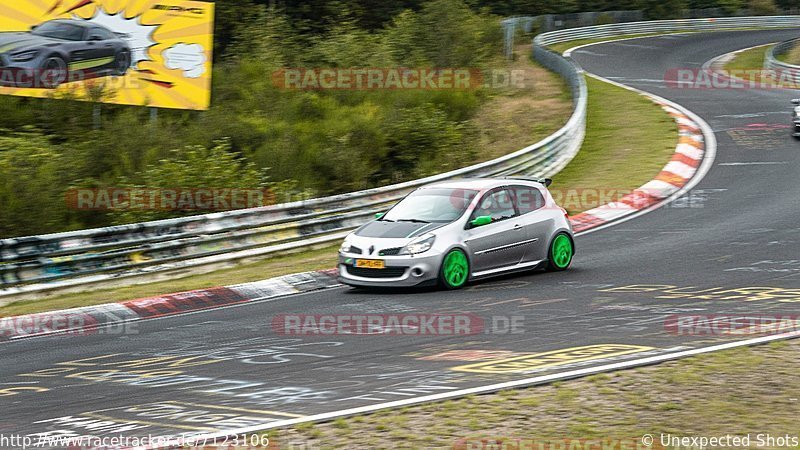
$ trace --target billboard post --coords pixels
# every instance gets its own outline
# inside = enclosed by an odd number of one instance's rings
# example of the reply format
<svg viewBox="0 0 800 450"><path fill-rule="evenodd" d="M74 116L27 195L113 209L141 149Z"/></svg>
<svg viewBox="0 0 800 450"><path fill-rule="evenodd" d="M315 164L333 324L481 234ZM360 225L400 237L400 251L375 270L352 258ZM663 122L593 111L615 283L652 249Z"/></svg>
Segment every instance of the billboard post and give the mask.
<svg viewBox="0 0 800 450"><path fill-rule="evenodd" d="M108 92L98 101L105 103L207 111L210 105L214 3L189 0L17 0L0 5L0 95L36 97L73 98L92 101L92 92Z"/></svg>

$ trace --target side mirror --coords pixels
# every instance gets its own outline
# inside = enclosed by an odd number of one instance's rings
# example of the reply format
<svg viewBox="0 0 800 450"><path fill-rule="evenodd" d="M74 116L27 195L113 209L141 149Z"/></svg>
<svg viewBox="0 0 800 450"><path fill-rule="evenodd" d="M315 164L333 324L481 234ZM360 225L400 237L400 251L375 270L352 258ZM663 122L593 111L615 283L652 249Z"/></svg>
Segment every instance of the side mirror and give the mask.
<svg viewBox="0 0 800 450"><path fill-rule="evenodd" d="M800 105L800 99L793 99L792 98L791 103L794 105Z"/></svg>
<svg viewBox="0 0 800 450"><path fill-rule="evenodd" d="M383 212L378 212L380 213L376 213L375 216L376 219L380 219L386 214Z"/></svg>
<svg viewBox="0 0 800 450"><path fill-rule="evenodd" d="M545 178L543 182L545 187L549 187L552 183L552 179L549 178Z"/></svg>
<svg viewBox="0 0 800 450"><path fill-rule="evenodd" d="M38 25L34 25L30 27L30 31L35 31L38 27Z"/></svg>
<svg viewBox="0 0 800 450"><path fill-rule="evenodd" d="M104 39L100 36L96 35L92 35L89 37L89 41L94 42L98 41L102 41Z"/></svg>
<svg viewBox="0 0 800 450"><path fill-rule="evenodd" d="M478 227L490 224L493 220L491 216L480 216L470 222L471 227Z"/></svg>

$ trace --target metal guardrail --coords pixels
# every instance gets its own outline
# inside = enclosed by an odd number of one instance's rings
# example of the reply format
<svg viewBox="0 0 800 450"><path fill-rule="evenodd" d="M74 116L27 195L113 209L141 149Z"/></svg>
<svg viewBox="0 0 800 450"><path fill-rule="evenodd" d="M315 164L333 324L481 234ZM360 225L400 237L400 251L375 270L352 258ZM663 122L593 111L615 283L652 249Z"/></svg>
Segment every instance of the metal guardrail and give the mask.
<svg viewBox="0 0 800 450"><path fill-rule="evenodd" d="M543 33L534 39L533 53L538 62L566 78L573 95L574 110L567 124L551 136L535 144L501 158L442 174L385 187L311 200L252 209L65 233L0 240L0 296L65 287L105 280L128 277L262 255L284 250L307 247L339 239L346 233L369 220L372 215L421 185L455 178L515 175L551 176L559 171L577 154L585 134L587 92L581 69L573 62L550 50L546 46L566 41L663 32L725 30L754 27L763 28L800 27L800 16L771 16L638 22L594 26Z"/></svg>
<svg viewBox="0 0 800 450"><path fill-rule="evenodd" d="M733 17L698 19L664 20L601 25L544 33L536 37L536 42L542 45L549 45L574 40L603 38L623 35L644 34L689 31L721 31L748 28L791 28L800 27L800 16L756 16L752 17Z"/></svg>
<svg viewBox="0 0 800 450"><path fill-rule="evenodd" d="M800 44L800 38L798 38L778 43L767 50L765 55L764 66L765 69L774 71L781 72L781 77L788 73L795 85L797 85L800 81L800 65L794 65L779 60L778 57L787 53Z"/></svg>
<svg viewBox="0 0 800 450"><path fill-rule="evenodd" d="M111 279L128 277L262 255L284 250L305 247L339 239L346 233L371 219L374 214L421 185L455 178L519 175L551 176L561 170L579 151L585 132L586 104L586 86L576 67L559 56L547 52L536 56L543 58L542 64L567 78L573 95L574 110L567 124L551 136L535 144L501 158L442 174L390 186L311 200L250 209L80 231L0 240L0 296L43 290L48 290Z"/></svg>

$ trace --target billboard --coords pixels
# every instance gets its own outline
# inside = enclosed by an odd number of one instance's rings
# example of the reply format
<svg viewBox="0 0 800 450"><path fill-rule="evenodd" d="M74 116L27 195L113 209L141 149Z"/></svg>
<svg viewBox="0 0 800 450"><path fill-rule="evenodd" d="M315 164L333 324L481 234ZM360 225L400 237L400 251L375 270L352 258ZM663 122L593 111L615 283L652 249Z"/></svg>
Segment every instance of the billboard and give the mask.
<svg viewBox="0 0 800 450"><path fill-rule="evenodd" d="M178 0L15 0L0 2L0 94L35 97L71 98L108 103L182 109L204 110L209 108L212 60L214 3Z"/></svg>

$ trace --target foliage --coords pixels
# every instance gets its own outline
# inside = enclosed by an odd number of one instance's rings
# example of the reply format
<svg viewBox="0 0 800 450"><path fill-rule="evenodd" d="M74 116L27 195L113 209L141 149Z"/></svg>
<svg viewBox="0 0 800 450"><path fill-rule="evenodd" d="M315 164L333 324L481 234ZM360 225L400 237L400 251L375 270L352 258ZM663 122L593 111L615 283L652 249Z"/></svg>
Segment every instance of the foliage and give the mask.
<svg viewBox="0 0 800 450"><path fill-rule="evenodd" d="M777 6L773 0L749 0L748 6L752 14L757 15L773 15L777 13Z"/></svg>
<svg viewBox="0 0 800 450"><path fill-rule="evenodd" d="M217 189L258 189L266 187L262 175L253 162L243 161L240 156L231 151L230 143L224 141L219 141L208 147L196 145L170 151L167 157L149 165L136 175L136 181L121 182L119 187L150 189L154 187L167 189L174 188L189 189L194 188ZM119 224L168 218L177 216L199 214L195 208L183 211L138 210L129 210L112 211L110 215L115 224Z"/></svg>
<svg viewBox="0 0 800 450"><path fill-rule="evenodd" d="M20 132L10 132L4 129L0 137L0 212L0 234L9 235L20 229L30 230L34 233L45 232L61 226L68 219L62 189L65 183L67 161L49 141L46 137L37 132L28 129Z"/></svg>

